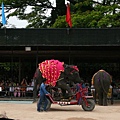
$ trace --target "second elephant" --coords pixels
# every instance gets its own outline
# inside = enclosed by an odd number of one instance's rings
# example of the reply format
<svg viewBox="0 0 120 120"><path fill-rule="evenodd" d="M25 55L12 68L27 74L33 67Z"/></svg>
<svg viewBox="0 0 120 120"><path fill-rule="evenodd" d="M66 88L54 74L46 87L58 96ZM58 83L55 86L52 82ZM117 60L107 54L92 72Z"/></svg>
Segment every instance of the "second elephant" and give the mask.
<svg viewBox="0 0 120 120"><path fill-rule="evenodd" d="M94 86L95 90L98 95L98 100L99 98L98 104L100 105L107 106L107 96L109 89L110 86L112 81L112 78L110 74L104 70L100 70L94 74L92 78L92 83Z"/></svg>

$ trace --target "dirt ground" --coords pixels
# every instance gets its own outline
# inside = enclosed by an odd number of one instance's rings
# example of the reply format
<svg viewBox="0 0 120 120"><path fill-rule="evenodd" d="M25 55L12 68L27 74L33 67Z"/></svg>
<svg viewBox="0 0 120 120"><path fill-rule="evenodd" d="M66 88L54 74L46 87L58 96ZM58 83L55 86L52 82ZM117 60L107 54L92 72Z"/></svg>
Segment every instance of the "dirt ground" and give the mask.
<svg viewBox="0 0 120 120"><path fill-rule="evenodd" d="M36 109L36 103L27 104L23 104L7 103L0 103L0 114L4 112L5 111L8 118L10 118L20 120L120 120L120 103L115 104L107 106L100 106L96 105L94 110L90 112L84 111L81 106L77 105L65 106L61 106L53 104L52 103L50 111L46 112L37 112Z"/></svg>

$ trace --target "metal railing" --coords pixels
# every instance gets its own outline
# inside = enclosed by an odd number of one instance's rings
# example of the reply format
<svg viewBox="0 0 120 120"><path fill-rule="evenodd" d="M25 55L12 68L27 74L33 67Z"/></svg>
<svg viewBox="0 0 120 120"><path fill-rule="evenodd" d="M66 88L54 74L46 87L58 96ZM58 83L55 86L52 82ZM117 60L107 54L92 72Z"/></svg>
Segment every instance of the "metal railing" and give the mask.
<svg viewBox="0 0 120 120"><path fill-rule="evenodd" d="M10 100L15 99L23 100L26 99L26 100L33 99L33 91L27 91L27 87L28 87L32 87L33 89L33 86L29 86L25 87L21 86L19 86L20 90L19 91L15 91L15 89L16 86L0 86L0 99L4 100L8 99L12 99ZM112 96L111 96L113 100L119 100L120 98L120 89L118 88L113 88L112 91ZM26 88L26 90L24 92L20 89L22 88ZM15 88L14 89L12 92L10 89L11 87ZM118 91L116 95L113 91L115 90ZM90 90L92 95L92 88L89 88L89 92ZM14 93L17 92L16 97ZM6 88L2 90L2 87Z"/></svg>
<svg viewBox="0 0 120 120"><path fill-rule="evenodd" d="M27 91L27 88L29 87L33 88L33 86L30 86L25 87L19 86L19 90L14 89L18 86L0 86L0 99L4 100L5 99L20 99L20 100L24 99L22 100L27 99L25 100L29 99L33 99L33 91L31 90L32 91ZM26 88L26 90L24 91L21 90L21 88ZM3 91L2 88L2 87L4 87ZM12 88L12 92L11 90Z"/></svg>

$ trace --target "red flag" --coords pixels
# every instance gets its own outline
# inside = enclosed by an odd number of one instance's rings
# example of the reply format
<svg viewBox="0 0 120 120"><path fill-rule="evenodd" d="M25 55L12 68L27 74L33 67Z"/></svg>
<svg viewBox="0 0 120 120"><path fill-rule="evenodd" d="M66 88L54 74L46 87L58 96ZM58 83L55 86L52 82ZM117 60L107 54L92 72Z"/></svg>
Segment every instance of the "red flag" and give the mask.
<svg viewBox="0 0 120 120"><path fill-rule="evenodd" d="M72 24L70 11L70 4L68 2L66 5L67 9L66 16L66 21L71 28L72 26Z"/></svg>

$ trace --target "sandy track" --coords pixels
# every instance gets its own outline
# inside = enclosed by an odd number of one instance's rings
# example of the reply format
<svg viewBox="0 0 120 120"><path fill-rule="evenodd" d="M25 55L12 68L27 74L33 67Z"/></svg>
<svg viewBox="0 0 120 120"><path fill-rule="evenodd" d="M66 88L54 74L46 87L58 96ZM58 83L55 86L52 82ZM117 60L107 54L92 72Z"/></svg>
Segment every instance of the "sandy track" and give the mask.
<svg viewBox="0 0 120 120"><path fill-rule="evenodd" d="M10 118L22 120L120 120L120 104L116 104L107 106L100 106L96 105L95 109L93 111L89 112L84 111L81 106L77 105L67 106L61 106L53 104L52 105L50 111L46 112L37 112L36 109L36 103L28 104L24 104L6 103L0 103L0 112L1 112L5 111L8 117Z"/></svg>

